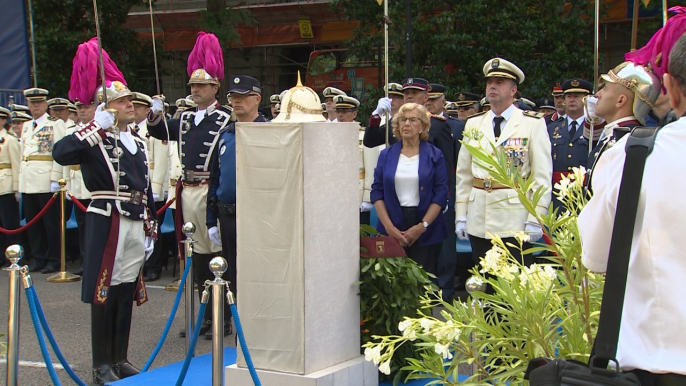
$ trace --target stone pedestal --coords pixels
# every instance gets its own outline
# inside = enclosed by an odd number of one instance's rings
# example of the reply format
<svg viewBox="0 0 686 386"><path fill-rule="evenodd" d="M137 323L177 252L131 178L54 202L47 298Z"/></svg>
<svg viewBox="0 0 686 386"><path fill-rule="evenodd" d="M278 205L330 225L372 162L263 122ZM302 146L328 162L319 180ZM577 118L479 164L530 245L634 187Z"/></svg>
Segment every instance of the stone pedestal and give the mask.
<svg viewBox="0 0 686 386"><path fill-rule="evenodd" d="M358 288L355 284L359 277L359 148L357 124L299 123L238 123L236 131L237 174L237 240L238 256L237 303L246 338L255 367L264 375L263 385L339 385L344 386L377 385L376 376L360 356L360 322ZM249 376L243 356L239 349L237 366L228 367L226 373L227 384L249 385ZM328 378L339 383L324 383ZM365 367L370 375L365 377Z"/></svg>

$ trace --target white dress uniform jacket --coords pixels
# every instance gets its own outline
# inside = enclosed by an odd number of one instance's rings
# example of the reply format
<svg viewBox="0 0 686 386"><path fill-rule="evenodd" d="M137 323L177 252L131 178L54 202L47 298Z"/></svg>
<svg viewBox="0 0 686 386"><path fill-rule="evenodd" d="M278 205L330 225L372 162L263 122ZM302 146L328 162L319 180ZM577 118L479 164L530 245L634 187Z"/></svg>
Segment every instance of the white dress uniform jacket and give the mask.
<svg viewBox="0 0 686 386"><path fill-rule="evenodd" d="M83 180L83 176L81 172L81 165L72 165L70 166L65 166L65 176L67 180L67 190L75 196L79 200L87 200L91 198L90 191L86 188ZM82 124L76 124L71 120L67 121L65 135L70 135L86 126Z"/></svg>
<svg viewBox="0 0 686 386"><path fill-rule="evenodd" d="M36 128L34 124L35 120L25 122L22 131L22 163L19 184L19 192L31 194L44 193L50 193L51 181L57 181L62 178L64 168L52 159L52 150L55 143L64 137L66 129L65 124L62 120L50 118L47 113L37 120Z"/></svg>
<svg viewBox="0 0 686 386"><path fill-rule="evenodd" d="M646 162L634 229L620 330L617 358L623 370L639 369L655 373L673 373L686 375L686 304L684 300L686 293L683 282L686 275L686 253L683 233L686 228L686 211L680 202L682 193L686 190L686 175L683 168L683 156L686 152L686 118L682 118L666 126L658 134L654 148ZM629 135L625 135L598 160L593 179L594 195L579 215L578 224L583 250L583 264L593 272L606 272L620 183L626 158L625 147Z"/></svg>
<svg viewBox="0 0 686 386"><path fill-rule="evenodd" d="M18 191L19 183L19 172L21 165L21 152L20 145L16 137L3 128L4 129L0 129L0 195L10 194Z"/></svg>
<svg viewBox="0 0 686 386"><path fill-rule="evenodd" d="M521 203L515 189L494 189L490 191L474 187L475 179L489 180L490 176L488 171L478 166L467 149L462 147L458 156L456 176L456 218L467 217L467 232L473 236L490 239L493 234L502 238L513 237L515 232L524 230L526 222L537 222ZM534 114L525 113L511 105L512 112L510 117L501 129L501 135L496 143L497 147L513 153L513 162L521 162L520 170L524 179L531 175L534 179L533 188L535 192L541 185L547 189L538 204L537 210L542 214L547 213L551 197L552 161L550 152L551 146L544 119ZM470 117L466 122L464 134L466 143L477 144L472 140L465 136L474 130L483 134L481 141L482 147L489 149L494 141L493 112L487 112Z"/></svg>

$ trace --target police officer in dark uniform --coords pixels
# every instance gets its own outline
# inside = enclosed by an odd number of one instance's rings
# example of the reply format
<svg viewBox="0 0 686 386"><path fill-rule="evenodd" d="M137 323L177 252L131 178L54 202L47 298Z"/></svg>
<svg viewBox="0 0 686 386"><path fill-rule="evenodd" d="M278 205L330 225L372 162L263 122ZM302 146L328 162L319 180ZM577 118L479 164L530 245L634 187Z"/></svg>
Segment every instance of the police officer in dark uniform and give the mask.
<svg viewBox="0 0 686 386"><path fill-rule="evenodd" d="M553 186L561 180L563 176L572 173L572 167L587 166L589 147L589 143L583 134L585 120L583 98L593 92L592 83L582 79L574 78L566 81L562 84L565 101L566 115L563 119L551 122L547 127L551 143L551 152L553 163ZM556 195L552 194L553 209L561 208L561 204Z"/></svg>
<svg viewBox="0 0 686 386"><path fill-rule="evenodd" d="M218 133L219 141L211 156L210 167L210 180L206 218L212 242L222 247L224 257L228 264L228 269L224 275L229 284L231 290L235 296L237 291L236 282L237 278L236 261L237 248L236 243L236 175L235 122L232 122ZM266 118L259 113L258 109L261 99L261 87L259 81L254 78L242 74L234 77L230 84L228 92L233 102L234 112L238 122L267 122ZM224 301L224 330L226 336L230 330L232 314ZM218 221L222 232L215 232Z"/></svg>

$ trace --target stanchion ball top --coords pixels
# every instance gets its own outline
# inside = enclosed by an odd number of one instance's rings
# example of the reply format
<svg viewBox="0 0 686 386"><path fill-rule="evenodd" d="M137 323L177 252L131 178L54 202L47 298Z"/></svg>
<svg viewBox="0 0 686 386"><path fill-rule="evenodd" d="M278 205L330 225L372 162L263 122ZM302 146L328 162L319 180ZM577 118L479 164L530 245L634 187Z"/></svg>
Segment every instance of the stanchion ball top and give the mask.
<svg viewBox="0 0 686 386"><path fill-rule="evenodd" d="M215 275L216 278L220 278L227 269L228 265L226 261L223 257L219 256L212 258L209 264L209 268L211 272Z"/></svg>
<svg viewBox="0 0 686 386"><path fill-rule="evenodd" d="M195 233L196 229L195 225L191 222L186 222L183 226L182 230L185 236L189 237L191 236Z"/></svg>
<svg viewBox="0 0 686 386"><path fill-rule="evenodd" d="M24 255L24 248L17 244L13 244L7 248L5 254L8 260L9 260L14 264L16 264Z"/></svg>
<svg viewBox="0 0 686 386"><path fill-rule="evenodd" d="M465 284L465 288L469 294L474 297L479 292L485 292L486 288L486 283L480 278L476 276L471 276Z"/></svg>

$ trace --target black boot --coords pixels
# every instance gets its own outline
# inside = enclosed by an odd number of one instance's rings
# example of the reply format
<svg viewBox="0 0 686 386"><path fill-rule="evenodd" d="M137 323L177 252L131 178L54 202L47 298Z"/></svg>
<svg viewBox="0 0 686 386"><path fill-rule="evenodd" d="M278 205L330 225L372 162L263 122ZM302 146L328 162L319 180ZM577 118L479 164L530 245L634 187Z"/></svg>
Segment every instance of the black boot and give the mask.
<svg viewBox="0 0 686 386"><path fill-rule="evenodd" d="M113 312L118 286L114 286L109 288L108 302L104 305L91 304L91 335L92 353L93 375L93 383L97 385L104 385L105 383L115 381L120 379L114 372L111 366L111 335L113 320Z"/></svg>
<svg viewBox="0 0 686 386"><path fill-rule="evenodd" d="M126 378L140 373L140 369L137 368L130 363L127 358L131 324L133 303L135 291L136 283L123 283L119 285L120 289L116 301L115 317L114 321L112 339L112 358L111 362L115 372L119 378Z"/></svg>

